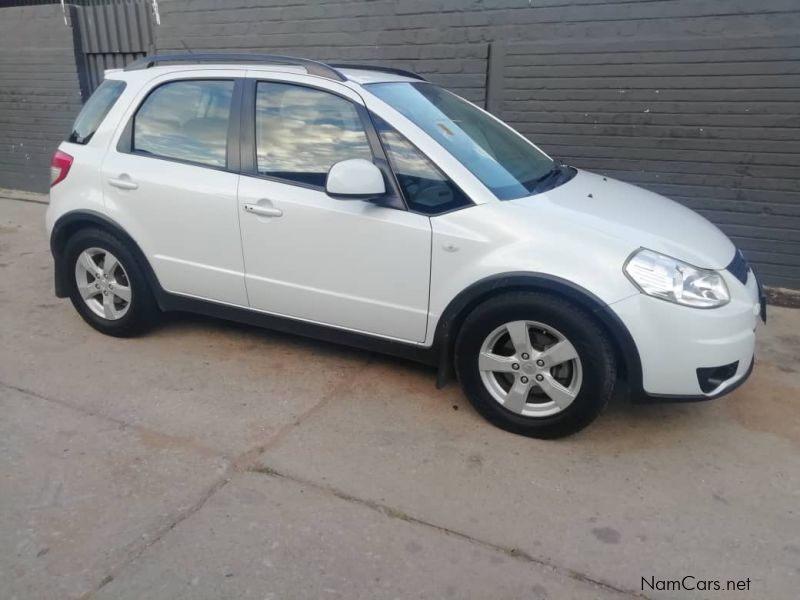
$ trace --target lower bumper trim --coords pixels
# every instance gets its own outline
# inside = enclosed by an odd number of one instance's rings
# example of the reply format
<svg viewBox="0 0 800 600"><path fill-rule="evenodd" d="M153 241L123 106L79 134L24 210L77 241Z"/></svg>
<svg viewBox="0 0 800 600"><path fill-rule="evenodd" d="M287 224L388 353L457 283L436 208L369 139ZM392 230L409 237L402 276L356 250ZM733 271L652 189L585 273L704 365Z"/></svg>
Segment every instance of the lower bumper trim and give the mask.
<svg viewBox="0 0 800 600"><path fill-rule="evenodd" d="M731 393L745 383L752 373L754 366L754 356L747 370L738 380L718 392L708 395L680 395L658 394L652 394L642 391L638 394L631 397L631 401L636 404L663 403L696 402L716 399Z"/></svg>

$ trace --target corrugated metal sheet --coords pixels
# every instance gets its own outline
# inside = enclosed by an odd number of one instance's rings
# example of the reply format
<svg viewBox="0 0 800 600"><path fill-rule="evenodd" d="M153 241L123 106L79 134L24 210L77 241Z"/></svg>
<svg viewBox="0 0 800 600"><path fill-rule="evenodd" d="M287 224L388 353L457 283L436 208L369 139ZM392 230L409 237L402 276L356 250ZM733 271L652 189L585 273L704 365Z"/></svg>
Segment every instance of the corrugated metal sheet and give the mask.
<svg viewBox="0 0 800 600"><path fill-rule="evenodd" d="M81 6L78 12L79 26L83 51L88 54L109 53L136 53L147 52L153 42L152 29L149 16L150 4L144 0L115 0L111 2L92 3Z"/></svg>
<svg viewBox="0 0 800 600"><path fill-rule="evenodd" d="M143 57L146 53L96 53L86 55L88 76L88 84L91 90L95 90L102 82L105 69L122 68L134 60Z"/></svg>
<svg viewBox="0 0 800 600"><path fill-rule="evenodd" d="M148 53L153 47L153 34L150 16L151 6L149 0L95 0L83 2L75 10L76 19L72 26L77 28L81 52L85 58L84 63L89 94L102 82L104 69L123 67L130 62Z"/></svg>

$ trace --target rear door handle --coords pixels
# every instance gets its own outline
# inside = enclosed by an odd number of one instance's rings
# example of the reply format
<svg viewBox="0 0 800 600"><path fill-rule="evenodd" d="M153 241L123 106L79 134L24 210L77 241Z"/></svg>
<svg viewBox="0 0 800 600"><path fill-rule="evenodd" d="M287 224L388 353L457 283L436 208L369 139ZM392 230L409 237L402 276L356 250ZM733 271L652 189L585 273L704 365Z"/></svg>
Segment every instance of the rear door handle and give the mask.
<svg viewBox="0 0 800 600"><path fill-rule="evenodd" d="M247 212L261 216L270 217L280 217L283 215L283 211L277 208L252 204L244 204L243 208Z"/></svg>
<svg viewBox="0 0 800 600"><path fill-rule="evenodd" d="M108 180L109 185L116 187L120 189L129 190L134 190L138 188L138 184L136 182L132 181L130 177L124 174L117 178L112 178Z"/></svg>

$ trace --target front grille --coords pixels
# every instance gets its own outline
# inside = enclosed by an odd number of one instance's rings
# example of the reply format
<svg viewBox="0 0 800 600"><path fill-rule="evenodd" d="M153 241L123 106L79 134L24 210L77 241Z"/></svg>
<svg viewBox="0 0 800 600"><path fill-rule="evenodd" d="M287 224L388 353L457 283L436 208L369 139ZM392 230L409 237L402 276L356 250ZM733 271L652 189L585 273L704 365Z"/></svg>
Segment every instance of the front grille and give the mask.
<svg viewBox="0 0 800 600"><path fill-rule="evenodd" d="M746 260L739 249L737 249L734 257L731 263L727 266L727 270L735 277L744 284L746 284L750 268Z"/></svg>

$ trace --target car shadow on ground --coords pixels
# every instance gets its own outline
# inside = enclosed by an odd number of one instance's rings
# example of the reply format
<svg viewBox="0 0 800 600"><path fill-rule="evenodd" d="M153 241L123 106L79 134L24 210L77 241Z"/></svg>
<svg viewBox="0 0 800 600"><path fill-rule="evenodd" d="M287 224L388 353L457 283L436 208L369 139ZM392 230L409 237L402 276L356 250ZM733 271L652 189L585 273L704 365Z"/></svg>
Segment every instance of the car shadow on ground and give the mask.
<svg viewBox="0 0 800 600"><path fill-rule="evenodd" d="M157 337L177 335L194 336L199 332L226 339L256 353L261 345L272 350L277 346L293 353L308 354L310 358L321 355L334 355L352 364L354 368L368 366L392 373L389 383L414 380L414 390L419 390L432 401L450 405L453 410L466 411L473 419L482 420L462 393L456 380L452 378L441 391L436 388L436 368L406 359L289 333L277 331L196 314L178 312L165 314L159 325L150 335ZM605 412L586 429L567 439L572 443L584 441L593 445L607 443L617 448L628 439L641 440L646 437L651 443L665 442L665 438L674 438L676 434L695 432L704 419L715 418L713 413L718 412L714 402L636 404L631 402L625 382L620 380ZM303 376L299 370L297 376Z"/></svg>

